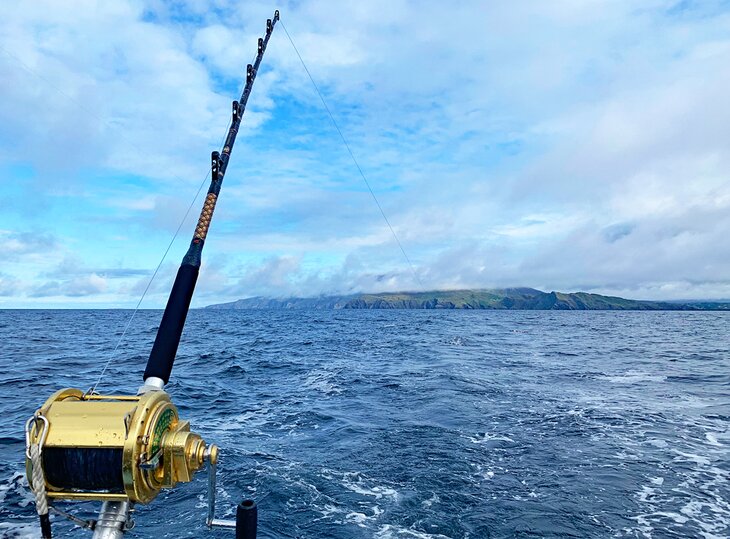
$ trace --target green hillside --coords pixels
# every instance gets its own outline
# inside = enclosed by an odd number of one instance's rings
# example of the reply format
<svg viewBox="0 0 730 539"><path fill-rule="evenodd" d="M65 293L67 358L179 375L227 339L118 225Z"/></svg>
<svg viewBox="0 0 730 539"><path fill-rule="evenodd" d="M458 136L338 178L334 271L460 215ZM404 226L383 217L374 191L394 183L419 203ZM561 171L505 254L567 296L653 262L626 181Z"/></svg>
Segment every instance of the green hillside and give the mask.
<svg viewBox="0 0 730 539"><path fill-rule="evenodd" d="M473 309L514 310L730 310L730 303L696 302L688 303L645 301L581 292L572 293L552 292L544 292L530 288L507 288L505 289L474 289L443 291L358 294L339 296L325 296L313 298L276 298L254 297L227 303L213 305L206 307L212 309Z"/></svg>

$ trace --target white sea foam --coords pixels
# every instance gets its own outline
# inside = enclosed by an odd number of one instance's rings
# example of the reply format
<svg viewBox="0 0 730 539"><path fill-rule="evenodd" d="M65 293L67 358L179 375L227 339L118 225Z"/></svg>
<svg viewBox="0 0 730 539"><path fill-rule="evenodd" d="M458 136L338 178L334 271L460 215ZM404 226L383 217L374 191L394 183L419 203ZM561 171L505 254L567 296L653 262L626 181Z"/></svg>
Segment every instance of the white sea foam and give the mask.
<svg viewBox="0 0 730 539"><path fill-rule="evenodd" d="M328 518L336 514L343 512L340 508L330 504L326 504L320 508L316 508L322 514L322 518Z"/></svg>
<svg viewBox="0 0 730 539"><path fill-rule="evenodd" d="M674 449L674 453L678 454L679 456L674 458L673 461L685 461L692 462L699 465L708 466L711 464L710 459L704 456L691 453L687 453Z"/></svg>
<svg viewBox="0 0 730 539"><path fill-rule="evenodd" d="M724 508L718 503L707 503L694 500L687 503L679 510L682 514L696 522L701 529L701 534L704 539L717 539L722 538L727 539L727 535L718 535L728 529L730 522L730 516L728 512L727 502L723 501ZM708 522L705 518L709 513L715 517L713 522Z"/></svg>
<svg viewBox="0 0 730 539"><path fill-rule="evenodd" d="M514 442L514 440L507 436L496 434L485 433L482 435L478 435L473 437L469 437L472 443L481 444L488 442L492 440L501 441Z"/></svg>
<svg viewBox="0 0 730 539"><path fill-rule="evenodd" d="M440 502L440 499L436 493L434 493L430 499L426 500L425 500L421 503L422 507L427 508L431 507L434 503L436 503Z"/></svg>
<svg viewBox="0 0 730 539"><path fill-rule="evenodd" d="M648 516L659 517L664 517L668 518L672 520L678 524L683 524L687 523L689 519L687 517L674 512L658 511Z"/></svg>
<svg viewBox="0 0 730 539"><path fill-rule="evenodd" d="M377 499L388 498L398 501L399 495L397 491L390 487L378 485L368 486L366 480L358 473L346 473L342 482L343 486L349 490L356 493L367 496L371 496Z"/></svg>
<svg viewBox="0 0 730 539"><path fill-rule="evenodd" d="M376 539L451 539L450 537L440 534L432 534L404 527L386 524L378 530L375 536Z"/></svg>
<svg viewBox="0 0 730 539"><path fill-rule="evenodd" d="M665 440L659 439L650 439L645 442L648 444L658 448L665 448L669 445L668 444Z"/></svg>
<svg viewBox="0 0 730 539"><path fill-rule="evenodd" d="M651 501L656 493L656 490L650 487L642 486L638 494L639 501L645 503Z"/></svg>
<svg viewBox="0 0 730 539"><path fill-rule="evenodd" d="M666 520L671 520L674 526L681 526L687 534L707 539L727 539L727 531L730 524L730 504L725 493L725 487L730 475L727 471L713 465L710 458L687 451L681 451L673 448L672 450L677 456L672 460L695 465L692 470L680 472L684 480L678 486L667 490L662 490L666 479L662 476L648 478L652 486L643 485L635 495L646 511L634 517L638 525L636 529L643 537L651 538L652 534L667 529ZM678 493L683 500L685 495L699 487L706 493L702 500L689 500L677 511L668 510L668 507L676 507Z"/></svg>
<svg viewBox="0 0 730 539"><path fill-rule="evenodd" d="M705 436L709 444L710 445L718 447L721 447L723 444L719 442L717 437L719 433L715 433L707 432Z"/></svg>
<svg viewBox="0 0 730 539"><path fill-rule="evenodd" d="M450 345L455 346L464 346L464 341L462 337L456 336L458 337L453 337L449 342Z"/></svg>
<svg viewBox="0 0 730 539"><path fill-rule="evenodd" d="M366 527L364 523L368 520L368 516L363 513L357 512L349 512L345 517L346 520L351 523L354 523L361 527Z"/></svg>
<svg viewBox="0 0 730 539"><path fill-rule="evenodd" d="M312 372L305 378L302 384L302 388L322 393L326 395L342 394L343 389L333 382L336 372L320 370Z"/></svg>
<svg viewBox="0 0 730 539"><path fill-rule="evenodd" d="M20 523L4 522L0 524L0 537L16 539L35 539L40 537L40 528L34 523Z"/></svg>
<svg viewBox="0 0 730 539"><path fill-rule="evenodd" d="M652 535L653 527L647 518L646 519L647 515L638 515L634 518L637 520L638 530L643 534L645 538L651 539ZM624 529L629 533L633 532L635 530L628 529Z"/></svg>
<svg viewBox="0 0 730 539"><path fill-rule="evenodd" d="M626 451L622 450L615 454L614 457L623 460L640 460L638 456L634 454L627 453Z"/></svg>
<svg viewBox="0 0 730 539"><path fill-rule="evenodd" d="M666 381L666 376L639 371L631 370L626 372L618 374L601 376L600 378L609 382L623 384L631 384L643 382L662 382Z"/></svg>
<svg viewBox="0 0 730 539"><path fill-rule="evenodd" d="M8 492L22 474L16 472L12 478L12 479L5 483L0 484L0 503L4 502Z"/></svg>
<svg viewBox="0 0 730 539"><path fill-rule="evenodd" d="M17 472L6 482L0 484L0 503L4 503L7 495L11 491L20 497L21 501L17 504L21 507L25 507L32 503L34 503L35 499L31 492L24 473Z"/></svg>

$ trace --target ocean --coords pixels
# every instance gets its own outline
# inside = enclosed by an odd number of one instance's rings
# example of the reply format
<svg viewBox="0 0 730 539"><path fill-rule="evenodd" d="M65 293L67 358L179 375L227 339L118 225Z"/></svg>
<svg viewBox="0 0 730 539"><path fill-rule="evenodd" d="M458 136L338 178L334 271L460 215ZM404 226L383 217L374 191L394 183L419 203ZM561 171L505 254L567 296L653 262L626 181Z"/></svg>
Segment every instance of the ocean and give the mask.
<svg viewBox="0 0 730 539"><path fill-rule="evenodd" d="M730 312L378 311L194 311L190 314L168 391L193 430L221 448L218 483L218 518L232 518L237 501L253 497L259 504L259 538L431 539L571 537L582 538L724 538L730 536ZM0 311L0 537L37 537L38 531L33 503L24 476L24 422L56 388L93 386L131 311L47 311ZM193 482L162 494L149 506L136 508L131 538L164 537L233 538L233 532L205 528L206 473L200 471ZM98 388L103 393L136 393L162 311L140 311ZM89 533L54 515L55 537L89 537ZM97 505L62 504L85 518L94 518Z"/></svg>

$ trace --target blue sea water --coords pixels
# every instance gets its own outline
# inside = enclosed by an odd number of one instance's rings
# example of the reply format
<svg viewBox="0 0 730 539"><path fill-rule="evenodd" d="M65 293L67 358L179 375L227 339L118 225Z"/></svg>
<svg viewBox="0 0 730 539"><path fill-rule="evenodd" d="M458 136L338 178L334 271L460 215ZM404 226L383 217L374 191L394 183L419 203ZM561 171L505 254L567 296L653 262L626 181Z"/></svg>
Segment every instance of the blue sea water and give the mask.
<svg viewBox="0 0 730 539"><path fill-rule="evenodd" d="M189 318L169 389L181 412L206 439L222 447L218 517L230 517L238 500L250 496L259 502L259 538L404 539L530 537L720 538L730 536L730 313L489 311L192 311ZM23 475L23 423L53 390L66 386L86 389L94 383L130 312L111 311L0 311L0 537L37 537L33 502ZM149 506L137 508L131 537L234 537L230 531L205 529L205 474L200 472L194 481L162 495ZM136 392L161 311L140 311L99 388L107 393ZM86 537L88 533L54 516L56 537ZM94 517L95 504L63 505L85 516Z"/></svg>

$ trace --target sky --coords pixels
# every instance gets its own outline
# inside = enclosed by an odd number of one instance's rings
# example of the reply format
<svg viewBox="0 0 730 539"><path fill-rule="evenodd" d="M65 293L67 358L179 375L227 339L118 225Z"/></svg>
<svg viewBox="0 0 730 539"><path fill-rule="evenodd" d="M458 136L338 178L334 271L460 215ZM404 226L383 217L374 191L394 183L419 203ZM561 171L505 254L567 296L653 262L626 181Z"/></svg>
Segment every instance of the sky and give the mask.
<svg viewBox="0 0 730 539"><path fill-rule="evenodd" d="M679 0L344 1L124 0L5 0L0 3L0 240L5 261L0 267L0 308L90 308L135 307L202 183L206 192L210 151L219 150L230 119L230 102L238 97L259 36L276 8L320 89L411 263L405 258L318 97L281 26L276 27L257 78L208 235L194 306L251 297L527 286L549 291L583 291L643 299L730 299L730 2ZM199 195L143 301L142 308L164 307L174 274L189 243L202 202Z"/></svg>

